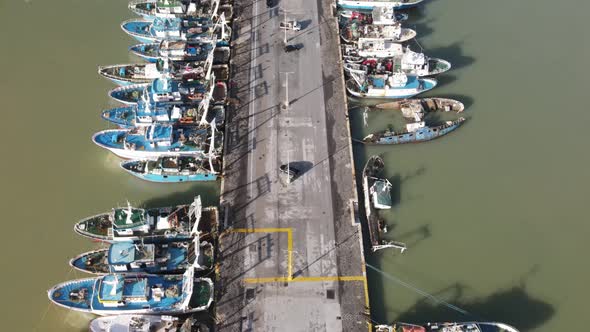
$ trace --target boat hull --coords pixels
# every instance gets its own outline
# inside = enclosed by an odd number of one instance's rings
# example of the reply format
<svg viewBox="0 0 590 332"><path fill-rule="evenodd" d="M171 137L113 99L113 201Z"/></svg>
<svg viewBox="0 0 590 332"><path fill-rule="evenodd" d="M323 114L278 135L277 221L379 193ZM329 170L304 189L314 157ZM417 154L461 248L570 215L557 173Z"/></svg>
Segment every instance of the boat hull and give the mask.
<svg viewBox="0 0 590 332"><path fill-rule="evenodd" d="M423 142L432 140L448 134L452 132L461 126L465 121L464 117L452 122L452 124L434 127L426 127L415 132L409 133L405 133L397 135L379 138L377 141L372 142L371 139L372 135L367 136L364 141L365 144L372 145L391 145Z"/></svg>
<svg viewBox="0 0 590 332"><path fill-rule="evenodd" d="M355 89L355 85L354 81L350 80L347 82L346 87L347 90L352 96L360 98L391 99L404 99L413 97L419 94L423 93L432 89L437 85L437 81L433 79L420 79L422 82L422 86L417 88L392 88L388 89L380 88L379 89L373 88L370 89L366 92L362 92Z"/></svg>
<svg viewBox="0 0 590 332"><path fill-rule="evenodd" d="M375 8L388 7L392 7L395 9L407 9L418 6L424 0L419 0L407 3L387 1L361 1L343 0L339 0L338 4L341 8L351 10L363 10L370 11Z"/></svg>
<svg viewBox="0 0 590 332"><path fill-rule="evenodd" d="M145 174L141 174L127 170L126 171L136 177L146 181L162 183L169 183L190 182L213 181L217 180L217 174L213 173L208 173L189 175L165 175Z"/></svg>

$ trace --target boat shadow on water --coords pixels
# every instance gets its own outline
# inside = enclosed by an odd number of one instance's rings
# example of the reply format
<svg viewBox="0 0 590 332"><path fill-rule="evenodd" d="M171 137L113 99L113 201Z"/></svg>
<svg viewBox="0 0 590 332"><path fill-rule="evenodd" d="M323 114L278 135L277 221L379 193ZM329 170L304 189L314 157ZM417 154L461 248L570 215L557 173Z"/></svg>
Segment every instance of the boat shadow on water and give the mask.
<svg viewBox="0 0 590 332"><path fill-rule="evenodd" d="M200 195L202 200L203 207L218 206L219 202L217 184L217 182L213 181L208 183L179 184L178 188L184 188L180 191L176 191L169 194L155 197L141 202L140 206L148 208L171 206L174 206L189 203L193 201L196 195ZM167 186L171 184L154 184L159 185Z"/></svg>
<svg viewBox="0 0 590 332"><path fill-rule="evenodd" d="M402 312L392 312L386 313L384 306L373 306L371 320L383 324L386 316L395 316L395 321L404 322L444 322L487 321L507 323L522 332L531 331L541 326L548 321L555 315L556 310L554 306L533 296L526 288L526 275L517 285L499 290L487 296L476 298L469 297L464 294L468 287L462 284L458 283L441 290L432 295L436 298L444 301L439 302L426 298L417 302L407 310ZM369 269L368 274L372 284L374 280L381 284L386 278L373 276L378 272L374 269ZM381 302L377 293L373 292L371 299L376 305ZM534 268L528 273L534 273Z"/></svg>
<svg viewBox="0 0 590 332"><path fill-rule="evenodd" d="M446 46L434 47L428 47L428 54L431 56L444 59L451 62L452 66L450 71L461 69L468 66L473 64L475 62L475 58L464 53L462 43L458 41Z"/></svg>

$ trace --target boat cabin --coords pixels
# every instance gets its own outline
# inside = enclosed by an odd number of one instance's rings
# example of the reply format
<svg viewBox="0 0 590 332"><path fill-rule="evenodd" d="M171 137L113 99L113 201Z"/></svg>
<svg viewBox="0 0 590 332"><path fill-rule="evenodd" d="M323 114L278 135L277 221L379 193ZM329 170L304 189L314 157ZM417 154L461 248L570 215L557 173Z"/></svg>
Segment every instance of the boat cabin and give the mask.
<svg viewBox="0 0 590 332"><path fill-rule="evenodd" d="M107 275L100 280L98 299L101 304L106 307L115 307L124 306L129 302L148 302L149 291L147 278L137 277L130 277L126 278L122 275ZM163 290L157 288L152 289L153 297L161 293L163 294Z"/></svg>
<svg viewBox="0 0 590 332"><path fill-rule="evenodd" d="M392 185L387 179L376 179L372 186L369 189L371 196L372 201L375 209L390 209L392 205L392 201L390 192Z"/></svg>
<svg viewBox="0 0 590 332"><path fill-rule="evenodd" d="M116 272L123 272L132 269L138 269L143 267L154 266L155 264L155 244L149 244L137 245L131 242L118 242L110 245L108 256L108 262Z"/></svg>

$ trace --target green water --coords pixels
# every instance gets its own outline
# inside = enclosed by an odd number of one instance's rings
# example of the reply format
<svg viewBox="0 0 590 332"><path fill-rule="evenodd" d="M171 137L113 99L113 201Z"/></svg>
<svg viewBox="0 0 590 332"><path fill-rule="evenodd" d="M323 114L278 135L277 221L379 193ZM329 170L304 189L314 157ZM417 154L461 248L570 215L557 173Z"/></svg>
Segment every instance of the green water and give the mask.
<svg viewBox="0 0 590 332"><path fill-rule="evenodd" d="M388 276L368 268L373 318L379 322L402 321L440 321L481 319L508 322L523 331L560 331L582 329L590 276L590 266L584 256L586 239L590 232L586 210L590 195L590 157L587 146L590 136L587 126L590 117L587 101L589 68L586 64L590 48L585 19L590 9L588 2L573 1L556 3L547 1L433 1L426 3L416 22L419 40L427 54L452 61L454 68L439 78L440 86L424 96L444 96L459 99L467 106L468 123L455 132L434 142L400 146L362 148L355 146L357 167L361 167L369 154L382 154L387 167L386 175L393 184L394 209L384 213L389 225L388 238L406 242L409 248L404 254L386 250L368 257L368 262ZM380 114L369 118L369 128L363 128L361 112L353 112L354 137L361 138L370 131L387 129L388 115ZM403 286L400 280L460 309L456 310L426 298L409 286Z"/></svg>
<svg viewBox="0 0 590 332"><path fill-rule="evenodd" d="M461 98L471 118L460 130L435 142L365 150L355 146L359 166L365 154L382 153L388 166L387 175L394 185L394 208L386 214L390 227L389 237L408 243L407 253L382 252L369 257L369 263L387 273L389 279L369 269L373 317L381 323L397 319L408 321L485 319L509 322L524 331L556 331L581 329L590 275L583 242L590 232L585 210L590 192L588 184L590 157L584 145L589 142L587 88L589 45L585 20L590 8L588 2L431 0L421 9L416 26L420 42L429 55L447 58L454 66L430 95ZM56 283L83 275L70 270L68 259L97 245L75 235L71 227L76 220L130 202L141 205L166 205L190 201L195 192L202 192L206 203L213 203L217 196L216 184L159 185L143 182L119 171L117 158L91 143L91 134L109 126L98 117L101 109L114 106L105 93L114 86L96 74L96 65L137 61L125 51L132 42L119 28L120 22L131 17L124 0L0 0L0 34L2 41L0 88L4 161L1 168L4 241L0 242L2 253L2 331L84 331L91 317L51 306L44 291ZM469 312L465 315L427 299L395 280L401 280ZM355 137L375 128L363 129L358 114L353 115Z"/></svg>
<svg viewBox="0 0 590 332"><path fill-rule="evenodd" d="M72 226L80 218L109 210L114 206L125 205L127 200L136 205L157 206L190 202L196 193L202 193L205 205L217 202L218 191L216 183L171 185L144 182L121 171L118 157L92 144L91 135L110 126L100 118L100 110L116 106L107 95L107 90L116 86L97 75L97 65L139 61L128 54L127 49L134 41L122 32L118 24L132 16L123 0L84 1L76 0L44 1L1 0L0 5L0 34L2 38L0 89L2 116L3 161L1 174L3 215L2 268L1 282L2 288L2 331L86 331L90 316L68 311L49 304L45 291L56 283L87 275L72 271L68 264L69 258L98 245L75 234Z"/></svg>

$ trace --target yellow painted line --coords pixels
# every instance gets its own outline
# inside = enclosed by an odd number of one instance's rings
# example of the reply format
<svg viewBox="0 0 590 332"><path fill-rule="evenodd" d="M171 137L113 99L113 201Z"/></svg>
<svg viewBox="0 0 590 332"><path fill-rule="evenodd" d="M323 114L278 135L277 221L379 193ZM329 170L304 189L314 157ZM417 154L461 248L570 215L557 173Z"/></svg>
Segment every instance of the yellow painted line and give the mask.
<svg viewBox="0 0 590 332"><path fill-rule="evenodd" d="M245 278L244 281L246 283L263 283L282 282L287 282L289 278L285 277L268 277L266 278Z"/></svg>
<svg viewBox="0 0 590 332"><path fill-rule="evenodd" d="M288 234L288 278L290 282L293 278L292 277L292 264L293 246L292 231L293 230L289 229Z"/></svg>
<svg viewBox="0 0 590 332"><path fill-rule="evenodd" d="M295 278L283 277L278 277L256 278L246 278L243 280L247 283L260 283L283 282L311 282L334 281L364 281L366 289L366 278L363 276L318 276L316 277L299 277Z"/></svg>

